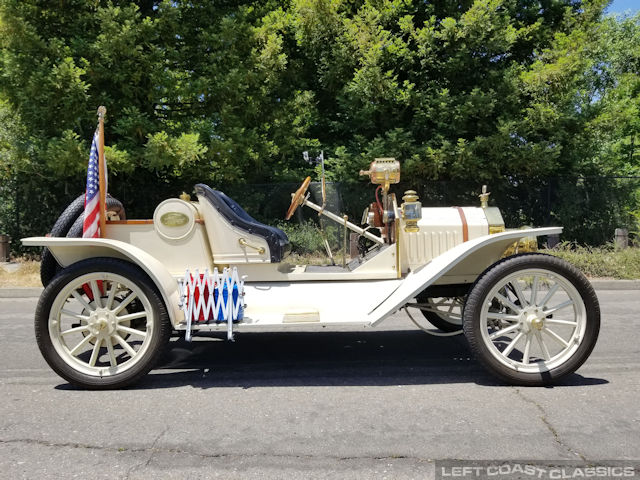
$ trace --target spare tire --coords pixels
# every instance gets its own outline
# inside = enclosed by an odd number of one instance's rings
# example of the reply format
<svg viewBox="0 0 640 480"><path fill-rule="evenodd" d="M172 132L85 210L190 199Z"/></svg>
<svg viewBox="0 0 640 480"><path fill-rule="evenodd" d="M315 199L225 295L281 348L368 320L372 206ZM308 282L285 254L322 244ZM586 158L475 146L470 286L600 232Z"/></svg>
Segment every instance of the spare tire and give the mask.
<svg viewBox="0 0 640 480"><path fill-rule="evenodd" d="M82 194L69 204L55 222L48 236L57 237L64 237L78 217L84 210L84 202L85 194ZM42 251L40 275L43 286L47 286L60 268L60 266L46 246Z"/></svg>
<svg viewBox="0 0 640 480"><path fill-rule="evenodd" d="M63 237L76 238L82 236L82 228L84 216L84 204L85 194L81 194L65 209L56 221L50 232L49 236L54 237ZM45 288L62 268L57 262L49 250L45 247L42 254L40 273L42 283ZM126 218L125 211L122 203L107 193L106 202L106 209L117 213L122 220Z"/></svg>
<svg viewBox="0 0 640 480"><path fill-rule="evenodd" d="M115 213L119 216L121 220L125 220L126 216L124 208L121 202L115 198L107 194L106 201L106 211ZM67 238L77 238L82 237L83 230L84 216L84 211L82 211L68 231L66 235Z"/></svg>

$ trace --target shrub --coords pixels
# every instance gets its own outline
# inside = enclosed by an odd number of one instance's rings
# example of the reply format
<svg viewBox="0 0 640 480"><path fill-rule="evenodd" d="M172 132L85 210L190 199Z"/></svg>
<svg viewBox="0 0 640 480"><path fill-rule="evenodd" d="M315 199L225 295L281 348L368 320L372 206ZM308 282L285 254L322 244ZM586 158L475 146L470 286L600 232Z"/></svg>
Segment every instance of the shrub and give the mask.
<svg viewBox="0 0 640 480"><path fill-rule="evenodd" d="M572 264L588 276L593 277L609 277L619 279L640 279L640 248L616 249L613 244L609 244L599 247L594 247L582 246L569 242L564 242L554 249L546 250L544 252L564 259Z"/></svg>
<svg viewBox="0 0 640 480"><path fill-rule="evenodd" d="M292 247L292 253L302 255L325 251L321 233L316 223L310 220L300 223L280 222L277 226L287 234Z"/></svg>

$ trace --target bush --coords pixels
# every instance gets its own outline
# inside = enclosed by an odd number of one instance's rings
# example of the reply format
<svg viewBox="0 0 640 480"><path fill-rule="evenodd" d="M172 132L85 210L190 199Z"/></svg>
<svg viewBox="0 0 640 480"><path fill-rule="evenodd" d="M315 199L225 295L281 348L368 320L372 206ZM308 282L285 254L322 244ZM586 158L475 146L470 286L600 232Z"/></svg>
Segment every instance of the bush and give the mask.
<svg viewBox="0 0 640 480"><path fill-rule="evenodd" d="M316 223L311 220L300 223L284 222L280 222L277 226L287 234L292 248L292 253L300 255L310 254L320 252L324 252L325 250L321 233Z"/></svg>
<svg viewBox="0 0 640 480"><path fill-rule="evenodd" d="M564 242L554 249L547 250L543 252L562 258L575 266L589 277L607 277L619 279L640 279L640 248L616 249L613 244L607 244L601 247L593 247L581 246L574 243Z"/></svg>

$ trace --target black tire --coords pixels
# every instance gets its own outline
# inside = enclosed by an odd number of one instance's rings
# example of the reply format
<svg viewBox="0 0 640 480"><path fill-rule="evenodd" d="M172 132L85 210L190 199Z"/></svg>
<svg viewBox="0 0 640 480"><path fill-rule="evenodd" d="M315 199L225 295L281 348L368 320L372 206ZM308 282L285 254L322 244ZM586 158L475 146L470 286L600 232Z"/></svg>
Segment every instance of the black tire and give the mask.
<svg viewBox="0 0 640 480"><path fill-rule="evenodd" d="M84 200L85 196L83 193L73 201L63 212L53 226L49 236L62 237L77 238L82 236L82 228L84 216ZM42 285L46 287L62 268L57 262L49 250L45 247L42 252L40 273ZM106 201L106 210L118 213L121 219L126 218L123 206L121 202L107 194Z"/></svg>
<svg viewBox="0 0 640 480"><path fill-rule="evenodd" d="M44 291L38 303L35 316L35 335L40 351L51 368L59 375L73 385L88 389L115 389L125 387L135 382L148 373L162 355L169 340L172 329L164 302L152 281L140 268L126 261L110 258L94 258L81 261L65 269L57 275ZM127 331L121 330L122 326L118 318L122 310L116 311L131 292L136 294L125 310L127 315L142 315L136 328L138 335L130 335L132 322L127 321ZM75 306L67 299L74 299L73 294L82 296L84 303L78 301L77 306L83 308L80 312L73 310L76 314L85 316L85 320L69 326L83 331L69 333L65 326L76 317L67 312ZM99 302L87 294L83 289L87 282L93 282L98 289L103 289ZM118 290L108 306L107 294L115 284L121 287L122 299ZM100 316L96 303L100 303L108 311L113 313L112 317ZM89 349L85 352L73 353L78 341ZM129 345L131 353L117 343L117 335ZM110 357L109 363L99 359L105 356ZM71 345L65 340L77 333L77 337L68 341ZM122 349L119 355L115 357L116 348ZM89 336L93 338L92 342L82 340ZM142 338L139 344L134 338ZM60 312L63 305L66 312ZM90 350L91 358L86 360Z"/></svg>
<svg viewBox="0 0 640 480"><path fill-rule="evenodd" d="M84 208L84 193L69 204L56 221L51 229L50 236L55 237L64 237L78 217L82 212ZM45 247L42 252L40 273L42 285L46 287L61 268L47 247Z"/></svg>
<svg viewBox="0 0 640 480"><path fill-rule="evenodd" d="M570 264L556 257L538 254L527 254L510 257L499 262L485 271L475 283L466 301L463 316L464 333L475 356L488 371L509 384L528 386L540 386L552 384L577 370L588 358L597 341L600 325L600 310L597 297L590 283L583 274ZM548 309L546 304L558 301L557 292L569 299ZM554 340L548 344L556 347L557 353L551 353L544 339ZM560 317L572 315L573 319L565 320ZM564 329L565 336L558 334L558 329ZM534 348L539 351L539 356L532 353ZM546 287L548 292L542 296Z"/></svg>
<svg viewBox="0 0 640 480"><path fill-rule="evenodd" d="M122 221L126 219L124 208L121 202L115 198L108 195L105 200L107 212L113 212L117 213ZM67 238L78 238L82 237L83 230L84 216L84 209L79 215L68 231L66 235Z"/></svg>
<svg viewBox="0 0 640 480"><path fill-rule="evenodd" d="M420 309L426 320L439 329L444 332L452 332L462 330L462 318L458 323L450 321L446 316L438 314L436 312ZM426 296L422 293L416 297L419 303L428 303L433 297ZM462 301L462 305L464 305L464 301ZM459 314L462 315L462 310Z"/></svg>

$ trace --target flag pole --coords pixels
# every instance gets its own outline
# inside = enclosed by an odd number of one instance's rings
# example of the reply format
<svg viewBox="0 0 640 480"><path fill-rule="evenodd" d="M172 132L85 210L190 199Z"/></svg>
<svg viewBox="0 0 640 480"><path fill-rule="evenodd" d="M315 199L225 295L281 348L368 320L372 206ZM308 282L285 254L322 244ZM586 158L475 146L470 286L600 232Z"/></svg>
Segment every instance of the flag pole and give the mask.
<svg viewBox="0 0 640 480"><path fill-rule="evenodd" d="M106 109L104 106L100 106L97 113L99 121L98 134L98 146L99 186L99 215L100 237L104 237L105 233L106 218L106 174L104 154L104 117L106 113Z"/></svg>

